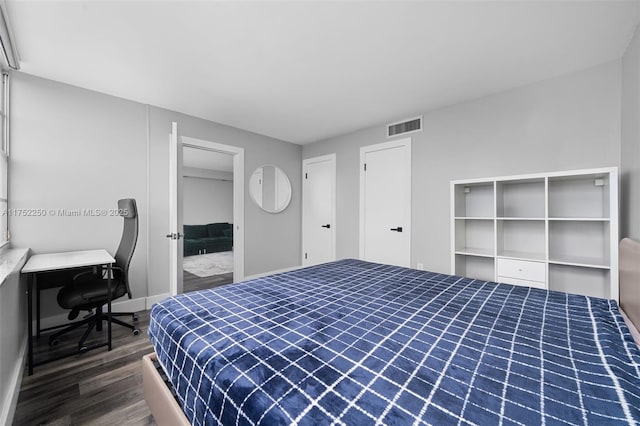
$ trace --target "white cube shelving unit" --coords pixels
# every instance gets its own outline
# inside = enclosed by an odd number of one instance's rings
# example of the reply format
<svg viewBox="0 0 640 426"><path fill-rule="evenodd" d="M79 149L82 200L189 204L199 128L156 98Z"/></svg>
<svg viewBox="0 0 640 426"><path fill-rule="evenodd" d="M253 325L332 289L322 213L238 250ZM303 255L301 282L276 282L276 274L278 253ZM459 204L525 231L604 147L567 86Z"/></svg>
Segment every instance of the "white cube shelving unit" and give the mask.
<svg viewBox="0 0 640 426"><path fill-rule="evenodd" d="M601 168L481 179L456 180L451 182L451 274L468 277L568 292L618 300L618 168Z"/></svg>

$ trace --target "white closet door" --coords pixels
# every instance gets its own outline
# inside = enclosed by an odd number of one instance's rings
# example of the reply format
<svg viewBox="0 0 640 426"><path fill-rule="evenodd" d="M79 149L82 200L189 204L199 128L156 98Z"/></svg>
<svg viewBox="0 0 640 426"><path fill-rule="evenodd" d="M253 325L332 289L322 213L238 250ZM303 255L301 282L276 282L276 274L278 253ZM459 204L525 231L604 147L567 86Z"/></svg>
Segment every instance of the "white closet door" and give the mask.
<svg viewBox="0 0 640 426"><path fill-rule="evenodd" d="M365 260L402 266L410 266L411 256L411 139L397 141L369 146L361 148L360 228L360 257Z"/></svg>
<svg viewBox="0 0 640 426"><path fill-rule="evenodd" d="M308 159L303 161L303 246L302 265L308 266L335 260L335 242L336 234L335 211L335 188L335 154Z"/></svg>

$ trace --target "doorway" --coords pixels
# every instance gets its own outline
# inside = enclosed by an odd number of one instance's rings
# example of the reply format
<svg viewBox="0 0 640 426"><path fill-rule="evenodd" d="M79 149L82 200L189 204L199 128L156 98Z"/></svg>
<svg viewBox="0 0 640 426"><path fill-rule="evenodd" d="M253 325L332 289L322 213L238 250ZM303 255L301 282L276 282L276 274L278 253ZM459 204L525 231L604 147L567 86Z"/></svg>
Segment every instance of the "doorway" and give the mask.
<svg viewBox="0 0 640 426"><path fill-rule="evenodd" d="M362 147L360 154L360 258L369 261L409 267L411 258L411 138Z"/></svg>
<svg viewBox="0 0 640 426"><path fill-rule="evenodd" d="M226 282L240 281L244 279L244 149L232 146L179 135L177 123L173 123L170 141L170 177L169 188L170 232L167 236L171 239L170 250L170 290L172 295L201 288L207 288ZM201 277L191 271L198 279L193 283L188 281L184 269L185 258L227 252L225 263L229 262L233 265L231 272L222 272L216 265L222 263L222 256L212 262L203 262L199 267ZM221 207L217 213L210 212L213 207L211 200L202 199L202 194L213 186L204 182L196 182L195 186L188 182L185 190L185 180L200 179L217 180L217 187L226 187L225 201L229 201L229 182L231 186L231 206ZM199 212L185 212L185 195L189 204L195 194ZM209 278L217 275L226 275L215 279Z"/></svg>
<svg viewBox="0 0 640 426"><path fill-rule="evenodd" d="M233 282L233 156L230 154L196 148L183 145L182 165L183 245L183 292L193 291L212 288Z"/></svg>

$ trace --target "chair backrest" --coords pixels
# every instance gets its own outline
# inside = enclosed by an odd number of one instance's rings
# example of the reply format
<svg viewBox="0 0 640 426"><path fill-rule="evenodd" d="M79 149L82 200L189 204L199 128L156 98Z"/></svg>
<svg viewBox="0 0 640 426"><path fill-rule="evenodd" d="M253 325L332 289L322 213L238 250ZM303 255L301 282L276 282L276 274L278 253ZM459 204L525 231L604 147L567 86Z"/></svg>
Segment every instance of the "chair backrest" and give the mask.
<svg viewBox="0 0 640 426"><path fill-rule="evenodd" d="M120 278L125 284L129 298L132 298L128 276L129 268L137 242L139 229L137 205L135 199L118 199L118 207L119 215L124 218L123 233L117 250L115 256L115 265L123 270ZM113 274L117 277L117 271Z"/></svg>

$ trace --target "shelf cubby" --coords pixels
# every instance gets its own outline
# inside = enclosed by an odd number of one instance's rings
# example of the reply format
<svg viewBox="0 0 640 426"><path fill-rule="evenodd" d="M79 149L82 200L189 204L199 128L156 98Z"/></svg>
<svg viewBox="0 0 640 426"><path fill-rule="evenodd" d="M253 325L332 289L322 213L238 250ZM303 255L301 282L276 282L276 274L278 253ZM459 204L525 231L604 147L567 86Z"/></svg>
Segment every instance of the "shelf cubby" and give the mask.
<svg viewBox="0 0 640 426"><path fill-rule="evenodd" d="M549 177L549 183L549 218L610 218L610 185L608 173L594 173L577 176L567 176Z"/></svg>
<svg viewBox="0 0 640 426"><path fill-rule="evenodd" d="M549 290L561 291L569 293L573 293L602 298L610 298L610 293L611 271L607 269L587 268L577 266L549 264Z"/></svg>
<svg viewBox="0 0 640 426"><path fill-rule="evenodd" d="M517 259L546 260L545 220L499 220L497 222L497 256Z"/></svg>
<svg viewBox="0 0 640 426"><path fill-rule="evenodd" d="M493 218L495 214L494 211L494 182L484 183L472 183L465 185L456 187L455 192L455 216L463 218L469 217L472 218Z"/></svg>
<svg viewBox="0 0 640 426"><path fill-rule="evenodd" d="M494 221L487 219L455 219L455 232L456 236L455 245L455 249L456 253L476 254L482 256L494 256Z"/></svg>
<svg viewBox="0 0 640 426"><path fill-rule="evenodd" d="M495 262L494 258L462 255L456 255L456 268L454 273L455 275L474 278L486 281L493 281L495 274Z"/></svg>
<svg viewBox="0 0 640 426"><path fill-rule="evenodd" d="M607 268L611 266L610 262L611 252L610 248L609 221L549 221L549 262L565 264L579 266Z"/></svg>
<svg viewBox="0 0 640 426"><path fill-rule="evenodd" d="M533 178L535 179L510 180L496 183L496 211L497 217L510 218L545 218L545 182L544 178Z"/></svg>

